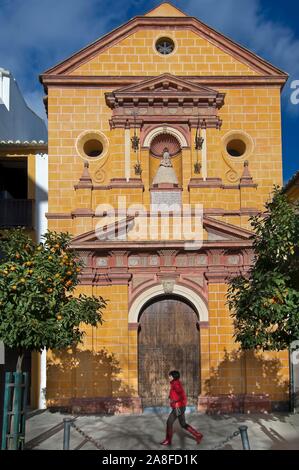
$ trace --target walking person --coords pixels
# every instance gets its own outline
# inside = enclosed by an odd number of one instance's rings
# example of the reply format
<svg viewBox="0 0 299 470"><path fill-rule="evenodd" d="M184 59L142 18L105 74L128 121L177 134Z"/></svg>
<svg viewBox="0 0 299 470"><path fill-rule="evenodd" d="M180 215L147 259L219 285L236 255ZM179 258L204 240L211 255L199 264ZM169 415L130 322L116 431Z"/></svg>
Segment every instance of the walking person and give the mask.
<svg viewBox="0 0 299 470"><path fill-rule="evenodd" d="M173 371L169 372L170 387L170 391L169 395L170 403L172 410L167 420L166 429L166 439L160 444L166 446L171 445L173 433L173 425L177 417L182 428L189 432L195 437L197 444L201 443L203 436L200 432L196 430L185 421L185 413L187 402L187 398L183 387L180 381L180 375L179 371Z"/></svg>

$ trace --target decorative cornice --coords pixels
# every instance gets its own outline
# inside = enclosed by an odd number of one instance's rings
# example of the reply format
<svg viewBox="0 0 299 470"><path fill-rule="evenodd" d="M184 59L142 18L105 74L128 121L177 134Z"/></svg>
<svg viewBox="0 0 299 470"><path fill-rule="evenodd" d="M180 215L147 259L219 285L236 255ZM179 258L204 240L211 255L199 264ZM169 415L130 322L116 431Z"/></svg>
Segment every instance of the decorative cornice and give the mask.
<svg viewBox="0 0 299 470"><path fill-rule="evenodd" d="M48 75L56 74L60 75L72 72L81 65L90 60L95 56L103 52L112 46L141 29L167 28L176 29L187 29L204 38L214 45L261 74L281 76L286 82L287 74L235 42L193 17L155 17L137 16L76 53L67 59L55 66L47 70L44 74L40 75L40 81L46 85L45 81Z"/></svg>
<svg viewBox="0 0 299 470"><path fill-rule="evenodd" d="M151 241L146 240L142 241L127 241L123 240L119 241L102 241L98 240L93 242L88 245L89 249L106 251L109 250L125 249L133 251L148 250L169 249L184 250L187 242L183 240ZM235 240L226 240L204 241L201 249L225 249L234 248L232 249L241 248L252 248L252 241L244 239L244 240L237 239ZM86 250L87 246L84 242L72 242L71 247L79 250L83 249Z"/></svg>
<svg viewBox="0 0 299 470"><path fill-rule="evenodd" d="M72 218L81 217L94 217L94 211L89 208L78 208L71 212L71 214Z"/></svg>
<svg viewBox="0 0 299 470"><path fill-rule="evenodd" d="M74 189L82 189L101 190L105 190L103 191L110 190L116 188L121 188L142 189L144 192L144 184L140 178L131 178L128 180L124 178L111 178L109 185L94 185L87 181L82 181L82 177L81 177L78 184L74 185Z"/></svg>
<svg viewBox="0 0 299 470"><path fill-rule="evenodd" d="M71 213L60 213L54 212L50 213L48 212L44 214L48 220L56 220L71 219L73 218Z"/></svg>
<svg viewBox="0 0 299 470"><path fill-rule="evenodd" d="M203 178L191 178L188 185L188 191L193 188L218 188L226 190L240 190L240 188L249 187L257 188L259 184L253 182L252 178L243 178L243 175L240 180L240 184L232 184L228 185L222 183L222 178L208 178L204 181Z"/></svg>
<svg viewBox="0 0 299 470"><path fill-rule="evenodd" d="M163 120L169 124L177 124L182 125L187 124L190 128L194 128L198 127L198 116L191 116L191 110L189 114L175 115L170 115L167 110L167 114L163 114ZM199 120L199 127L204 128L213 128L220 129L222 124L222 120L216 115L211 115L203 114ZM126 128L129 121L129 127L134 125L132 116L123 115L114 115L109 121L111 129L118 128ZM150 124L161 125L161 116L149 115L141 115L136 121L136 127L141 127L146 124Z"/></svg>
<svg viewBox="0 0 299 470"><path fill-rule="evenodd" d="M190 190L190 188L222 188L223 186L222 179L220 178L206 178L205 180L202 178L191 178L188 185L188 190Z"/></svg>
<svg viewBox="0 0 299 470"><path fill-rule="evenodd" d="M204 209L204 215L209 216L248 216L257 215L262 212L256 208L242 208L239 210L230 210L219 208ZM45 214L47 219L51 220L60 219L71 219L78 216L77 212L70 213L60 213L54 212ZM144 216L151 217L163 217L163 214L159 212L160 213L149 214L151 213L144 214ZM115 210L115 217L126 216L126 212ZM90 211L90 216L98 218L102 218L104 214L97 214L96 215L94 211ZM110 187L106 186L93 187L93 189L104 190L111 189ZM193 211L190 212L193 214Z"/></svg>
<svg viewBox="0 0 299 470"><path fill-rule="evenodd" d="M131 178L128 180L124 178L112 178L109 185L106 189L121 188L138 188L143 190L144 192L144 185L141 179L139 178ZM97 189L100 187L96 187Z"/></svg>
<svg viewBox="0 0 299 470"><path fill-rule="evenodd" d="M84 87L109 88L109 89L137 83L141 81L146 77L142 76L72 76L46 75L43 80L44 86L63 87ZM267 86L282 87L285 83L287 79L280 76L255 76L249 75L229 76L188 76L188 81L200 85L211 87L231 88ZM178 76L178 78L186 78L183 76Z"/></svg>
<svg viewBox="0 0 299 470"><path fill-rule="evenodd" d="M93 190L102 190L104 191L112 189L110 185L93 185Z"/></svg>

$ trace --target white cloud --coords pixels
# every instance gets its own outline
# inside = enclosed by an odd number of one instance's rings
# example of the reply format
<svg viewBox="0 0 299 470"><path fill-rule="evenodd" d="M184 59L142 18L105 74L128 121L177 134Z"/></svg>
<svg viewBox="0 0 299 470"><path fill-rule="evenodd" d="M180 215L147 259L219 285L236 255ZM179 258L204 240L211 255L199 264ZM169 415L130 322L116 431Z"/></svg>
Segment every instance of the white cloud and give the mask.
<svg viewBox="0 0 299 470"><path fill-rule="evenodd" d="M299 112L299 106L292 105L290 100L291 92L290 85L292 80L299 79L299 40L292 29L282 24L272 21L265 17L263 10L263 3L259 0L187 0L184 4L187 13L197 17L204 22L228 36L283 70L289 74L290 78L284 90L284 103L288 105L288 111L295 112Z"/></svg>
<svg viewBox="0 0 299 470"><path fill-rule="evenodd" d="M109 30L111 22L121 23L126 10L120 8L121 0L110 1L104 0L0 0L0 66L10 70L13 74L26 98L37 113L41 115L42 100L43 92L38 80L39 74L68 57L99 37ZM112 11L109 5L114 7Z"/></svg>

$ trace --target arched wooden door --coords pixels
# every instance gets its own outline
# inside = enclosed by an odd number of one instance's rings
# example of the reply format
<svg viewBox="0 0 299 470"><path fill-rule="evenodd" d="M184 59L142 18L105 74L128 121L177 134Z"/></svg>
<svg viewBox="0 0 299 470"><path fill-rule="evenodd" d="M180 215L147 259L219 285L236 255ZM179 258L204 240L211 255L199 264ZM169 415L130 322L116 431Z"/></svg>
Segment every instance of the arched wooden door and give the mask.
<svg viewBox="0 0 299 470"><path fill-rule="evenodd" d="M180 370L181 377L188 399L188 405L196 405L199 392L200 375L199 358L199 338L198 319L196 313L187 303L175 298L161 298L152 303L142 312L140 320L139 341L139 394L142 400L142 407L163 406L169 406L168 396L169 390L168 374L170 370Z"/></svg>

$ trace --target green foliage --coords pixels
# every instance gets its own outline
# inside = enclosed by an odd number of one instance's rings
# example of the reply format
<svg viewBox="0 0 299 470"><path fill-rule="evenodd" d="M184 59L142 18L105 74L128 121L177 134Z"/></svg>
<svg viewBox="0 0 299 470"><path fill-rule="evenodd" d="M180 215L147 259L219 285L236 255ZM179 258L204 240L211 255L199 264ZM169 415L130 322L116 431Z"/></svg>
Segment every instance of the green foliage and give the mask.
<svg viewBox="0 0 299 470"><path fill-rule="evenodd" d="M251 223L254 231L253 246L255 254L253 265L248 276L240 275L230 280L228 292L228 303L234 319L235 337L243 349L283 350L289 348L292 342L299 339L299 223L298 206L288 202L286 196L275 186L272 201L266 204L266 213L251 218Z"/></svg>
<svg viewBox="0 0 299 470"><path fill-rule="evenodd" d="M70 236L66 233L47 232L44 236L44 243L37 244L33 242L23 229L3 230L0 235L0 248L1 254L0 269L0 339L9 347L18 349L20 353L25 350L40 351L45 348L58 349L71 347L82 341L84 333L80 328L81 323L94 326L103 323L102 312L106 305L106 301L101 297L89 297L85 295L74 296L72 293L79 282L79 275L83 266L81 261L76 258L76 253L69 248Z"/></svg>

